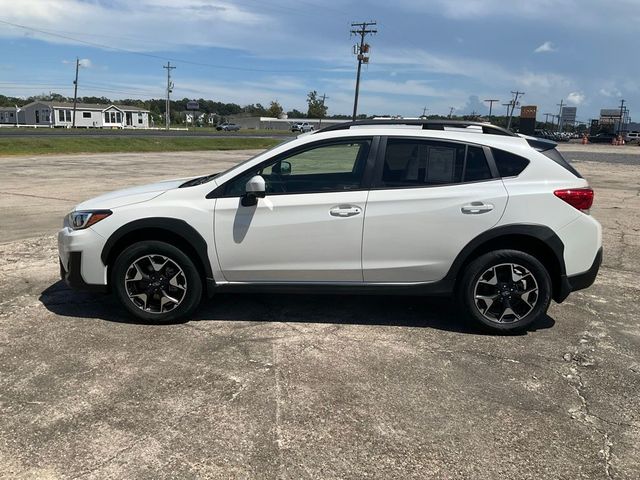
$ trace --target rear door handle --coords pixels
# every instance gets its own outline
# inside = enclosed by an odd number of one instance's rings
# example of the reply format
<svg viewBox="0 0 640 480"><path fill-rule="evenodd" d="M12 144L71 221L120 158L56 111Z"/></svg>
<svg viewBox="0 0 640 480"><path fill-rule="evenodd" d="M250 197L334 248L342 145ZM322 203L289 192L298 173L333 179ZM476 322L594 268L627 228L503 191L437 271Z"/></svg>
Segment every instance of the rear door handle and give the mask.
<svg viewBox="0 0 640 480"><path fill-rule="evenodd" d="M486 204L479 202L472 202L471 204L465 205L460 209L463 214L477 214L488 213L494 209L494 205L490 204Z"/></svg>
<svg viewBox="0 0 640 480"><path fill-rule="evenodd" d="M344 218L354 216L362 213L362 209L360 207L352 205L341 205L334 207L329 211L330 215L337 217L342 217Z"/></svg>

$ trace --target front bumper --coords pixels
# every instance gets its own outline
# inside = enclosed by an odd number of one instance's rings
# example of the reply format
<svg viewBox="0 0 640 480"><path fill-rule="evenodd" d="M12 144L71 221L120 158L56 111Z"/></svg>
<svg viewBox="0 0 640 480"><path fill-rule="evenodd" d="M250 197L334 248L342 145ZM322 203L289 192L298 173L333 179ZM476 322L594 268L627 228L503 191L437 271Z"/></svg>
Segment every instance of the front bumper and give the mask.
<svg viewBox="0 0 640 480"><path fill-rule="evenodd" d="M600 247L593 262L591 267L586 271L580 274L570 276L562 275L560 288L554 300L559 303L565 300L571 292L585 289L593 284L601 266L603 255L603 248Z"/></svg>
<svg viewBox="0 0 640 480"><path fill-rule="evenodd" d="M67 264L66 269L61 258L59 258L60 273L61 279L67 283L67 285L75 289L85 290L100 293L106 293L108 289L107 285L103 285L89 284L85 282L82 276L82 252L70 252L67 257Z"/></svg>
<svg viewBox="0 0 640 480"><path fill-rule="evenodd" d="M107 268L102 262L100 255L105 243L105 239L91 228L74 231L66 226L58 232L58 252L61 276L71 287L97 291L105 290L107 286Z"/></svg>

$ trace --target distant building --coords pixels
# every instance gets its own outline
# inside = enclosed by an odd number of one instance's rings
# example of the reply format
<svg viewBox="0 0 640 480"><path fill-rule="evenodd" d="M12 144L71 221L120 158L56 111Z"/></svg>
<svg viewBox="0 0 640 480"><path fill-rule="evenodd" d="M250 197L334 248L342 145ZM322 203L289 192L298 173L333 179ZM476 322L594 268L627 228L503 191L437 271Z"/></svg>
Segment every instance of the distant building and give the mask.
<svg viewBox="0 0 640 480"><path fill-rule="evenodd" d="M119 128L144 129L149 128L149 111L139 107L124 105L106 105L77 103L76 108L76 119L75 126L82 128ZM69 127L73 126L73 103L46 101L36 101L21 107L20 124L32 126Z"/></svg>
<svg viewBox="0 0 640 480"><path fill-rule="evenodd" d="M15 107L0 107L0 124L5 124L14 125L16 124L17 110Z"/></svg>

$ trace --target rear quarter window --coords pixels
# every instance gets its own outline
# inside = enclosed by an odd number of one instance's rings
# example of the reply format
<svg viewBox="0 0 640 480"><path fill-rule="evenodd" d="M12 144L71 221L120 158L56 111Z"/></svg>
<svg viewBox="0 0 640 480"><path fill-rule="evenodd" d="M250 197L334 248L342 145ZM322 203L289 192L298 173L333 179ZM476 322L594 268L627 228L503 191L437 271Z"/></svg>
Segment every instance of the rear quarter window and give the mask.
<svg viewBox="0 0 640 480"><path fill-rule="evenodd" d="M554 148L540 152L579 178L583 178L579 172L567 161L557 149Z"/></svg>
<svg viewBox="0 0 640 480"><path fill-rule="evenodd" d="M498 149L492 149L492 153L499 173L501 177L511 177L519 175L529 164L529 160L523 157Z"/></svg>

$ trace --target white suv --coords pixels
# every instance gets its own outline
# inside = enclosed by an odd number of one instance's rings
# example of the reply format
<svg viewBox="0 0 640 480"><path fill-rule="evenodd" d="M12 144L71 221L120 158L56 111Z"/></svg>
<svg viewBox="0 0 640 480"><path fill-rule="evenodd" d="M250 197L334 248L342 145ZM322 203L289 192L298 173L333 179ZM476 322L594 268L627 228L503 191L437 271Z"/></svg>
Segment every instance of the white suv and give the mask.
<svg viewBox="0 0 640 480"><path fill-rule="evenodd" d="M579 173L560 156L553 142L515 135L494 125L470 122L391 120L348 123L329 127L282 144L224 172L187 180L173 180L107 194L80 204L67 217L58 237L61 275L72 286L113 292L131 314L148 321L172 322L192 315L204 295L225 291L283 290L292 291L436 295L455 294L468 315L485 326L501 332L522 329L545 314L551 299L561 303L572 291L590 286L597 275L602 256L600 224L589 215L594 193Z"/></svg>

